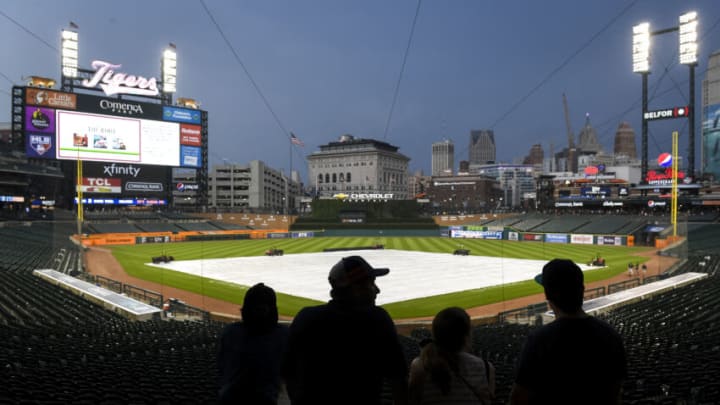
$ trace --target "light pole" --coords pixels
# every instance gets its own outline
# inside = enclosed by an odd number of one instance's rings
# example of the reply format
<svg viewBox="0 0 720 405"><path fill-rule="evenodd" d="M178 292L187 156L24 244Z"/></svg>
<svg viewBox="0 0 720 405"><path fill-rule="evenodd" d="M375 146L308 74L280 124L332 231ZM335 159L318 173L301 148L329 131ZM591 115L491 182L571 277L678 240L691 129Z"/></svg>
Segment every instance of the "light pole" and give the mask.
<svg viewBox="0 0 720 405"><path fill-rule="evenodd" d="M650 31L650 24L646 22L633 26L632 52L633 68L633 73L640 73L642 77L642 96L641 173L641 184L647 184L648 160L648 120L653 118L647 116L648 110L648 76L650 72L650 37L678 31L679 35L679 63L689 66L689 102L687 116L689 120L688 130L689 134L688 138L689 146L687 171L689 176L694 179L695 151L695 68L697 64L697 13L693 11L679 16L679 26L655 31ZM680 118L674 115L668 118ZM644 195L647 190L642 190Z"/></svg>

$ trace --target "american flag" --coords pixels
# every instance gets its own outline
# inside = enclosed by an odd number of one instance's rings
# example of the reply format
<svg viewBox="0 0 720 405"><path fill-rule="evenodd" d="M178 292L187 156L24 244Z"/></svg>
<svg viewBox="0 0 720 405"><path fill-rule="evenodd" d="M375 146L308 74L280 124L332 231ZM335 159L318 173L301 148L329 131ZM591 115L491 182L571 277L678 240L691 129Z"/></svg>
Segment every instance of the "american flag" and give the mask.
<svg viewBox="0 0 720 405"><path fill-rule="evenodd" d="M290 132L290 135L291 143L298 146L303 147L304 147L304 144L294 133Z"/></svg>

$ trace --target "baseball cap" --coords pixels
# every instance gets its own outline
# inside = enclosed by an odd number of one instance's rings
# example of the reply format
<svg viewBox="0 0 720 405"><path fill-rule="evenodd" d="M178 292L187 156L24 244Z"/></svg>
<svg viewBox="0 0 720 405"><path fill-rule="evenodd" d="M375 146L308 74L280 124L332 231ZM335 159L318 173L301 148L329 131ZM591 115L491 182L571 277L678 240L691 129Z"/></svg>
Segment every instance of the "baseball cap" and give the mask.
<svg viewBox="0 0 720 405"><path fill-rule="evenodd" d="M349 256L343 258L333 266L329 273L328 280L333 287L346 287L352 284L371 278L383 276L389 273L389 268L373 268L365 259L360 256Z"/></svg>
<svg viewBox="0 0 720 405"><path fill-rule="evenodd" d="M584 283L584 276L582 270L572 260L566 259L554 259L545 264L541 273L535 277L535 281L539 284L545 287L546 290L561 290L579 288L583 287Z"/></svg>

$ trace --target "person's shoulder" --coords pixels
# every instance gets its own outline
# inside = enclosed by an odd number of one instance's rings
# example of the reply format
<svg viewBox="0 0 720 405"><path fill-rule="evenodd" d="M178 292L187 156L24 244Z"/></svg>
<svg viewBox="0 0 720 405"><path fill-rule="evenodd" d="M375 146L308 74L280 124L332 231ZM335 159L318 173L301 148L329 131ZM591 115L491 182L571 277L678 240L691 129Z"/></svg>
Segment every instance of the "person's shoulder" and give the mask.
<svg viewBox="0 0 720 405"><path fill-rule="evenodd" d="M319 318L325 316L328 312L328 304L322 304L320 305L304 307L298 312L294 318L293 323L294 324L299 321L302 322L308 320Z"/></svg>
<svg viewBox="0 0 720 405"><path fill-rule="evenodd" d="M459 353L459 357L464 361L474 363L483 363L483 361L480 357L468 352L463 351Z"/></svg>
<svg viewBox="0 0 720 405"><path fill-rule="evenodd" d="M240 321L231 323L225 325L222 331L222 335L232 335L240 333L243 333L245 329L245 325Z"/></svg>

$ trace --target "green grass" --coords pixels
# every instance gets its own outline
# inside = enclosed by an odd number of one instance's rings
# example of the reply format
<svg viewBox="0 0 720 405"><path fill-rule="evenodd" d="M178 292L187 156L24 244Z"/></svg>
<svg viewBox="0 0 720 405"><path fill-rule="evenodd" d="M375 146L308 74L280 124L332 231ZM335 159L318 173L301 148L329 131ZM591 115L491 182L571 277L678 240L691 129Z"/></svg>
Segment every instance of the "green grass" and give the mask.
<svg viewBox="0 0 720 405"><path fill-rule="evenodd" d="M240 304L248 287L168 270L162 270L146 265L151 256L170 255L177 260L189 260L252 256L262 255L267 248L274 247L284 250L285 254L320 252L327 248L369 246L379 242L388 249L448 253L461 246L471 250L471 255L544 260L555 258L568 258L580 263L585 263L598 254L606 259L607 268L585 272L586 282L606 279L626 271L628 262L645 262L647 258L635 255L649 248L587 245L553 244L545 243L442 238L438 237L322 237L302 239L219 241L115 246L111 247L113 254L127 272L132 276L231 302ZM416 299L384 305L385 309L396 319L431 316L447 306L475 307L542 292L541 287L531 280L518 283ZM305 306L319 304L314 300L278 293L278 306L281 314L292 316Z"/></svg>

